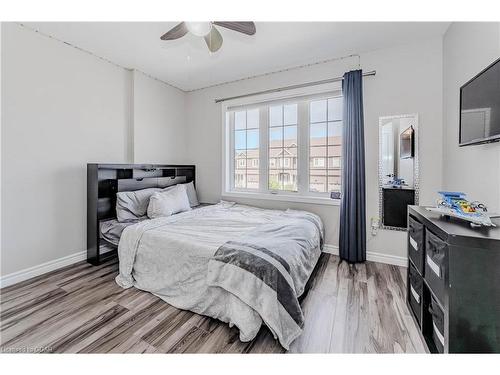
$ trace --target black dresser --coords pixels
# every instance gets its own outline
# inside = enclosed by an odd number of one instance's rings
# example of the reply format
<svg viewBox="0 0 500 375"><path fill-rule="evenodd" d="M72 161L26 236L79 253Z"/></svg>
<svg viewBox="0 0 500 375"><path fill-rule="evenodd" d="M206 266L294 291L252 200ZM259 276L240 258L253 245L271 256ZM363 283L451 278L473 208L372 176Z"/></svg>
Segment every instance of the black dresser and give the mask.
<svg viewBox="0 0 500 375"><path fill-rule="evenodd" d="M431 353L500 353L500 218L491 219L498 227L489 227L473 228L467 223L458 219L445 217L418 206L410 206L408 212L408 254L409 258L407 288L407 303Z"/></svg>

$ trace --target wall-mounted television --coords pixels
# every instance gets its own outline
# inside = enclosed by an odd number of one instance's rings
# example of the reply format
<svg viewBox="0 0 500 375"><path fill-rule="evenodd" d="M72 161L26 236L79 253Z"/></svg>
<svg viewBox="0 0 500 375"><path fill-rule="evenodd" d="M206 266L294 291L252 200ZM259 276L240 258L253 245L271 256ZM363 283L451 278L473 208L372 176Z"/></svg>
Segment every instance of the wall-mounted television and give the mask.
<svg viewBox="0 0 500 375"><path fill-rule="evenodd" d="M500 141L500 58L473 78L463 85L460 90L460 113L459 136L459 145L462 146Z"/></svg>
<svg viewBox="0 0 500 375"><path fill-rule="evenodd" d="M414 131L412 126L411 126L400 133L400 159L406 159L414 157Z"/></svg>

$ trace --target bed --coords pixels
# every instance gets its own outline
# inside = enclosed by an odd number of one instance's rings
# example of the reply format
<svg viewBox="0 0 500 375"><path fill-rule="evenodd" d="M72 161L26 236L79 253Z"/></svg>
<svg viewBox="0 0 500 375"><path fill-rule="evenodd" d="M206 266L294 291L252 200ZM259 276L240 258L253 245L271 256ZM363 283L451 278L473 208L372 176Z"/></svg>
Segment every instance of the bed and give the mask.
<svg viewBox="0 0 500 375"><path fill-rule="evenodd" d="M115 281L123 288L135 287L154 294L173 306L211 317L238 327L241 341L253 340L264 323L285 349L302 333L304 319L299 300L318 261L322 250L324 234L323 224L318 216L305 211L289 210L284 211L264 209L222 201L217 204L200 207L169 216L152 219L141 217L124 222L115 212L104 220L99 221L99 237L107 242L118 244L119 274ZM144 192L137 188L135 194L140 195ZM187 179L182 179L178 184L185 184Z"/></svg>
<svg viewBox="0 0 500 375"><path fill-rule="evenodd" d="M163 218L144 221L126 228L123 232L119 246L120 273L115 281L124 288L133 287L153 293L173 306L209 316L239 327L241 341L250 341L256 336L262 324L266 324L286 350L303 329L303 317L296 318L293 313L282 312L282 305L288 308L301 295L321 253L323 231L321 223L316 216L305 212L268 210L226 202ZM279 292L283 292L279 285L274 290L250 275L247 280L248 272L236 272L239 268L231 264L215 261L214 257L224 245L233 242L250 244L267 249L273 248L288 266L295 294L281 304L271 302L280 298ZM217 273L218 267L231 269ZM299 307L295 314L303 314Z"/></svg>

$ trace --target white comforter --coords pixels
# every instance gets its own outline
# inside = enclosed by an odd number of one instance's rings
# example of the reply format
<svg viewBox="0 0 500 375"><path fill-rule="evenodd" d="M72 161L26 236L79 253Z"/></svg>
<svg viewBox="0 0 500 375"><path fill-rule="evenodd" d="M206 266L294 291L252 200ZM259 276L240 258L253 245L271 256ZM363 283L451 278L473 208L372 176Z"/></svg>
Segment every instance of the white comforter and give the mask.
<svg viewBox="0 0 500 375"><path fill-rule="evenodd" d="M276 222L288 214L283 211L261 209L227 202L221 203L168 217L141 222L125 229L120 240L118 251L120 272L116 279L117 283L124 288L134 286L140 289L151 292L176 307L212 317L239 327L241 341L250 341L256 336L262 324L262 318L257 312L234 295L218 287L210 287L207 282L208 263L220 246L231 240L237 240L261 225ZM315 230L305 240L316 245L311 251L308 268L310 273L320 254L320 238L322 234ZM297 281L296 291L302 293L306 279ZM291 264L290 267L304 267L300 264Z"/></svg>

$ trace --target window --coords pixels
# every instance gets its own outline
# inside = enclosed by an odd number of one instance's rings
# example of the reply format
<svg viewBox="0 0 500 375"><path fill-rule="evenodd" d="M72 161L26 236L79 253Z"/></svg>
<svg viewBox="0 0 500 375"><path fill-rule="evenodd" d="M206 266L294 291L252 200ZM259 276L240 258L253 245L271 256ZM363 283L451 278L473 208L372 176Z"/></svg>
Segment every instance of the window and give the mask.
<svg viewBox="0 0 500 375"><path fill-rule="evenodd" d="M253 109L233 112L229 114L229 121L233 121L234 143L234 188L239 189L259 189L259 170L258 166L259 162L259 109Z"/></svg>
<svg viewBox="0 0 500 375"><path fill-rule="evenodd" d="M341 181L342 100L338 90L333 93L259 103L225 108L226 120L226 137L224 193L247 191L262 194L271 194L288 198L300 196L307 197L328 197L330 191L340 191Z"/></svg>
<svg viewBox="0 0 500 375"><path fill-rule="evenodd" d="M342 97L338 97L311 101L309 104L309 128L310 132L309 147L310 166L309 175L309 190L312 192L321 192L340 191L340 186L341 170L340 166L342 130Z"/></svg>
<svg viewBox="0 0 500 375"><path fill-rule="evenodd" d="M291 191L296 192L298 188L296 183L297 179L291 177L297 175L297 162L296 164L298 145L297 135L298 123L298 115L297 117L298 105L295 103L282 105L274 105L269 107L269 137L268 141L269 147L269 164L268 175L269 189L274 190Z"/></svg>

